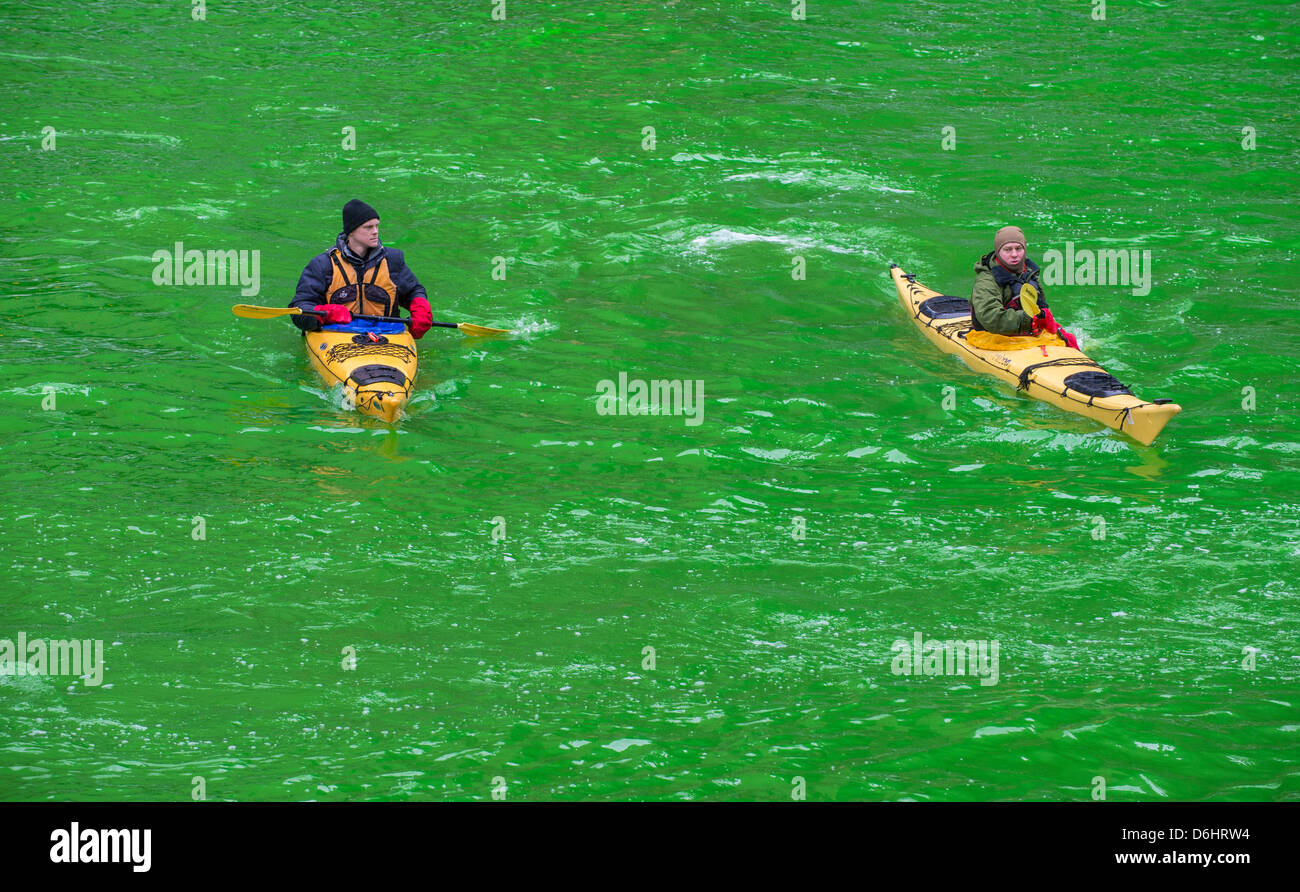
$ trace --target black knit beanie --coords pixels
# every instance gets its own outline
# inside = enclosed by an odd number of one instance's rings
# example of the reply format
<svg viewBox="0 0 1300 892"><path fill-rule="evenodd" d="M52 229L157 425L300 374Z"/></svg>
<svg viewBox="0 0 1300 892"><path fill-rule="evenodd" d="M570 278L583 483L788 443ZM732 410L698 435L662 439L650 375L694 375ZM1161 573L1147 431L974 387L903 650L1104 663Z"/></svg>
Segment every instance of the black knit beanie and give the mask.
<svg viewBox="0 0 1300 892"><path fill-rule="evenodd" d="M358 227L370 220L379 218L379 214L373 207L358 199L352 199L344 207L342 212L343 226L343 231L345 235L349 234Z"/></svg>

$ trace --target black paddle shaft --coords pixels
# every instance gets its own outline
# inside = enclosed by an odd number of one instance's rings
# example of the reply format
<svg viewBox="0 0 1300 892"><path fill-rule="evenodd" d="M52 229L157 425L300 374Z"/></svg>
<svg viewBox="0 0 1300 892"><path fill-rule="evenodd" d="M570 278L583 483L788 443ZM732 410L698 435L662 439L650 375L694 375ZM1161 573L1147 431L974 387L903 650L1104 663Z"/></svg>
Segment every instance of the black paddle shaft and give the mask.
<svg viewBox="0 0 1300 892"><path fill-rule="evenodd" d="M408 326L412 323L410 318L352 314L352 318L367 321L392 323L403 324ZM435 321L431 324L436 327L458 328L458 324L454 323L440 322ZM308 313L322 317L326 316L325 312L314 310L304 310L303 312Z"/></svg>

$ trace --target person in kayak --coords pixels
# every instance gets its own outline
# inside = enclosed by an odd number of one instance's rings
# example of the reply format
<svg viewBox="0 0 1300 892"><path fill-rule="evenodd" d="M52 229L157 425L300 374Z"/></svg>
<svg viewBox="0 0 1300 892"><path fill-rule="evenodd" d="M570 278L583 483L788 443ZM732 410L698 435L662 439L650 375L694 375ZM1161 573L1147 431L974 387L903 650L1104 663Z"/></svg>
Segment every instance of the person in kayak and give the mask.
<svg viewBox="0 0 1300 892"><path fill-rule="evenodd" d="M1004 226L995 233L994 250L980 259L974 267L976 275L971 298L973 329L1006 336L1036 335L1043 331L1058 335L1071 348L1078 349L1077 339L1056 323L1043 296L1045 290L1039 280L1040 268L1026 254L1026 241L1023 231L1018 226Z"/></svg>
<svg viewBox="0 0 1300 892"><path fill-rule="evenodd" d="M353 198L342 210L343 230L337 237L334 247L314 257L304 269L290 305L306 311L322 311L327 314L324 319L311 313L292 316L293 322L305 332L318 330L325 324L346 324L352 321L352 314L384 316L398 316L400 307L408 308L411 318L410 331L419 340L432 326L432 314L425 289L405 263L402 251L381 245L378 237L379 214L372 206Z"/></svg>

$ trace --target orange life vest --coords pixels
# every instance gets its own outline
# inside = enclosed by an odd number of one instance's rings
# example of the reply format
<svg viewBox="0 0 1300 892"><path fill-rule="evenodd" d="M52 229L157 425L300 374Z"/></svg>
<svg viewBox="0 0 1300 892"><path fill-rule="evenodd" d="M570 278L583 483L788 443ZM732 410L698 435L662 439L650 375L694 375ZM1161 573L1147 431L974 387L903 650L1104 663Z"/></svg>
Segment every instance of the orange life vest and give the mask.
<svg viewBox="0 0 1300 892"><path fill-rule="evenodd" d="M385 316L397 315L396 285L391 278L386 257L372 268L367 278L363 270L358 277L355 268L343 261L339 249L335 248L330 253L333 268L331 281L327 290L328 302L345 306L354 314ZM354 275L349 275L349 268Z"/></svg>

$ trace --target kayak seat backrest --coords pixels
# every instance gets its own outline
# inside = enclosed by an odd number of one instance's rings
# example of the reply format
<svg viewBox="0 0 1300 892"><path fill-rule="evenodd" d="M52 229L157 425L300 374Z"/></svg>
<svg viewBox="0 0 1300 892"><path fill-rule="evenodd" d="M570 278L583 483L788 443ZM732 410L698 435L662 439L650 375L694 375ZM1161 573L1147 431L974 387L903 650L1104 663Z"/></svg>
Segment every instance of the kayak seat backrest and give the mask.
<svg viewBox="0 0 1300 892"><path fill-rule="evenodd" d="M1099 398L1121 395L1132 395L1132 391L1111 375L1105 372L1096 370L1078 372L1068 376L1063 380L1066 387L1086 395Z"/></svg>
<svg viewBox="0 0 1300 892"><path fill-rule="evenodd" d="M963 298L946 295L940 295L928 299L922 302L919 307L920 313L932 319L948 319L966 316L971 316L972 312L970 301Z"/></svg>
<svg viewBox="0 0 1300 892"><path fill-rule="evenodd" d="M406 387L407 379L403 372L395 367L378 364L372 364L356 368L350 376L359 386L381 382L392 383L402 387Z"/></svg>

